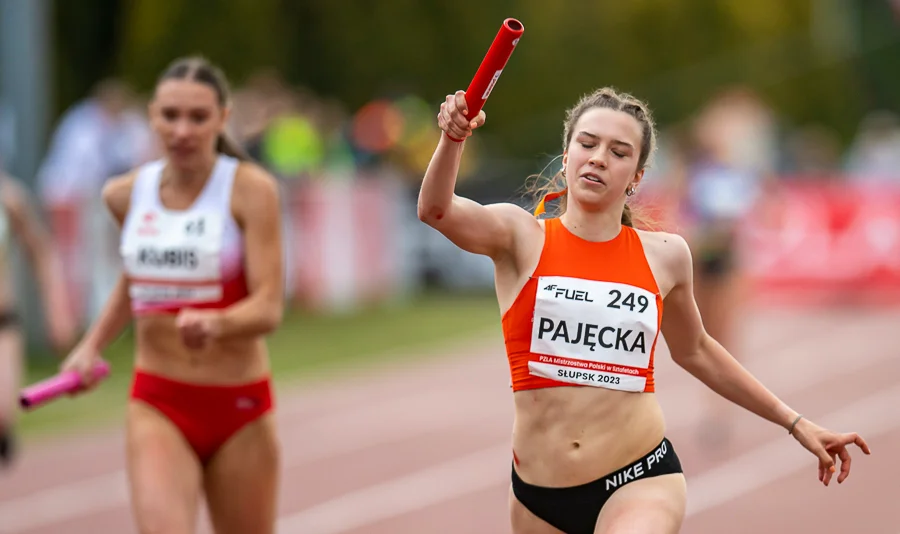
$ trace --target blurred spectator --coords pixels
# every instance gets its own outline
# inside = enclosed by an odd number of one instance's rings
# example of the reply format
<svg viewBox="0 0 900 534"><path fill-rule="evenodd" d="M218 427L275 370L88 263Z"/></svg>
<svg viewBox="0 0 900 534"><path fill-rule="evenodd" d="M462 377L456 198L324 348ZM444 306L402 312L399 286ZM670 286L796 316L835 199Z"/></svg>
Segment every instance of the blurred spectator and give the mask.
<svg viewBox="0 0 900 534"><path fill-rule="evenodd" d="M325 154L324 144L319 129L302 109L299 98L295 95L289 93L281 95L276 114L260 139L260 155L262 160L270 170L283 179L298 179L304 177L314 177L321 171Z"/></svg>
<svg viewBox="0 0 900 534"><path fill-rule="evenodd" d="M861 124L857 135L847 154L846 169L852 180L900 182L900 121L895 113L887 111L877 111L865 117Z"/></svg>
<svg viewBox="0 0 900 534"><path fill-rule="evenodd" d="M774 113L754 91L744 87L725 88L707 103L698 117L695 126L697 139L709 155L734 168L760 175L774 172L778 161L777 127Z"/></svg>
<svg viewBox="0 0 900 534"><path fill-rule="evenodd" d="M353 147L349 135L349 114L342 102L333 98L329 98L320 102L318 113L313 117L321 132L321 137L324 144L324 159L323 164L325 172L332 174L352 175L356 169L356 160Z"/></svg>
<svg viewBox="0 0 900 534"><path fill-rule="evenodd" d="M835 176L840 167L841 150L839 140L834 132L820 125L810 125L798 129L789 135L786 144L786 170L789 174L804 178L823 179Z"/></svg>
<svg viewBox="0 0 900 534"><path fill-rule="evenodd" d="M291 91L282 79L280 74L270 69L262 69L252 75L244 86L235 89L233 96L232 110L228 127L235 140L241 143L248 152L255 160L264 163L261 148L262 138L274 119L280 114L286 94Z"/></svg>
<svg viewBox="0 0 900 534"><path fill-rule="evenodd" d="M106 180L152 158L156 149L142 110L136 110L131 91L124 83L109 78L97 84L89 97L75 104L63 114L54 132L44 161L37 175L38 188L42 201L48 205L86 200L97 196Z"/></svg>
<svg viewBox="0 0 900 534"><path fill-rule="evenodd" d="M67 283L72 300L86 307L77 311L79 320L97 314L117 278L119 266L115 227L100 203L100 191L107 180L153 158L156 154L156 146L142 109L138 109L135 98L128 86L114 78L98 82L89 97L75 104L63 114L52 136L48 151L36 177L39 196L50 218L49 227L67 267Z"/></svg>
<svg viewBox="0 0 900 534"><path fill-rule="evenodd" d="M739 88L724 91L710 101L693 122L693 127L682 140L679 159L684 165L684 217L689 226L686 235L693 251L695 295L707 332L740 359L736 337L743 303L743 282L737 241L739 225L761 195L763 181L774 174L778 160L774 116L759 97L747 89ZM708 418L700 433L704 444L715 448L724 447L730 436L728 409L732 406L713 395L706 404Z"/></svg>
<svg viewBox="0 0 900 534"><path fill-rule="evenodd" d="M10 105L0 99L0 168L11 164L16 148L16 137L14 113Z"/></svg>

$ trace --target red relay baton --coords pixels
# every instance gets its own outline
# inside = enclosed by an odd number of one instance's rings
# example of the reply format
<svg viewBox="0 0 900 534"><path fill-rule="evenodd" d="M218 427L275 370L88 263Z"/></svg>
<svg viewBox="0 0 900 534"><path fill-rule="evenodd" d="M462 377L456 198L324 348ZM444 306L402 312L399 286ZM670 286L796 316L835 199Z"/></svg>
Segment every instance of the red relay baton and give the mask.
<svg viewBox="0 0 900 534"><path fill-rule="evenodd" d="M507 18L501 26L477 71L467 88L465 97L469 112L467 116L471 119L477 116L489 96L514 50L524 30L523 23L513 18ZM448 134L449 139L460 143L462 139L456 139Z"/></svg>

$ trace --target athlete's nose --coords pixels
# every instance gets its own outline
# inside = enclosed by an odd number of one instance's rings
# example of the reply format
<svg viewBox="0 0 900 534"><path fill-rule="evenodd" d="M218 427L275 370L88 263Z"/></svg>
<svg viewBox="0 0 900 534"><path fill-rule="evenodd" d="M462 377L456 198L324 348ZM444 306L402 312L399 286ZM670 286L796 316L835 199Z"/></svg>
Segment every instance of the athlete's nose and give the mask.
<svg viewBox="0 0 900 534"><path fill-rule="evenodd" d="M607 165L606 152L603 150L595 150L592 154L588 161L591 166L597 167L601 169L606 169Z"/></svg>
<svg viewBox="0 0 900 534"><path fill-rule="evenodd" d="M191 128L190 124L186 121L182 120L177 122L174 129L174 133L177 138L181 139L185 138L189 136L191 132Z"/></svg>

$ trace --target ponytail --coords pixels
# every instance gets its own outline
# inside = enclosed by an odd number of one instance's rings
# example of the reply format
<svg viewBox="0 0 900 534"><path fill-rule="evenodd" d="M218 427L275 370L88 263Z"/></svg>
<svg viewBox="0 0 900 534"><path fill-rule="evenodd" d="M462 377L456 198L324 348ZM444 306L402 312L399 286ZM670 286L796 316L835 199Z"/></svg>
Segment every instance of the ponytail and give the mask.
<svg viewBox="0 0 900 534"><path fill-rule="evenodd" d="M237 159L241 161L249 161L252 159L248 153L235 141L224 132L219 134L216 144L216 151L220 153Z"/></svg>
<svg viewBox="0 0 900 534"><path fill-rule="evenodd" d="M630 205L626 203L622 214L621 223L622 225L634 228L633 211Z"/></svg>

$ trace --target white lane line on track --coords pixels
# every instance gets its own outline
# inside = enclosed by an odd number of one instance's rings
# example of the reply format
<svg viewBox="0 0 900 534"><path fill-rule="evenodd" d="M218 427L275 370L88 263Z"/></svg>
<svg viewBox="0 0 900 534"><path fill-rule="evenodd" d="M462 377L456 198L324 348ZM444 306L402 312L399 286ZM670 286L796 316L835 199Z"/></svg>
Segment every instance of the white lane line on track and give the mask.
<svg viewBox="0 0 900 534"><path fill-rule="evenodd" d="M284 441L288 444L297 442L296 446L283 447L283 464L285 470L326 459L397 441L412 439L432 432L469 424L479 418L507 418L508 406L485 402L486 395L472 394L457 399L455 403L447 403L447 397L439 392L425 392L425 394L377 402L334 416L322 417L290 434L297 439ZM125 470L117 470L110 473L52 487L0 503L0 534L10 534L55 524L90 514L127 506L129 502ZM307 436L318 436L315 440L303 439Z"/></svg>
<svg viewBox="0 0 900 534"><path fill-rule="evenodd" d="M688 481L688 515L694 515L716 507L801 471L807 470L811 479L816 478L816 459L791 438L776 440L754 449L731 460L721 466L705 471ZM900 386L895 386L877 392L823 417L817 422L823 426L838 431L855 431L870 440L875 437L900 428ZM851 455L864 461L873 461L853 445Z"/></svg>
<svg viewBox="0 0 900 534"><path fill-rule="evenodd" d="M125 472L118 471L106 475L102 475L73 484L62 485L55 488L45 490L27 497L0 503L0 534L13 534L40 527L64 522L83 515L85 511L100 511L128 504L128 490Z"/></svg>
<svg viewBox="0 0 900 534"><path fill-rule="evenodd" d="M339 534L399 516L478 491L509 483L509 445L493 447L394 479L358 490L281 518L277 530L279 534L296 534L314 532L318 534ZM808 470L815 477L815 459L794 440L777 439L753 449L718 467L688 479L688 516L714 508L802 470ZM852 428L869 437L874 437L900 427L900 412L895 408L900 402L900 386L877 392L820 419L826 427L838 429ZM853 456L860 457L860 451L852 451Z"/></svg>
<svg viewBox="0 0 900 534"><path fill-rule="evenodd" d="M300 446L287 448L284 463L286 469L295 468L310 462L361 450L370 447L412 438L431 432L471 422L472 412L494 418L510 409L509 403L485 403L492 393L455 396L452 404L447 402L446 391L423 391L397 399L387 399L319 418L287 433L285 443L291 443L295 437ZM44 526L87 515L128 505L128 493L122 490L125 477L123 469L108 474L55 486L0 503L0 533L6 534L7 524L20 525L20 529ZM792 343L782 343L765 352L765 356L750 361L766 385L777 379L780 388L774 388L781 396L847 372L847 364L860 368L889 356L882 351L865 351L856 358L846 361L841 369L820 364L820 349L836 349L835 343L855 337L850 335L836 336L833 328L829 333L830 340L817 338L811 347L808 340L798 348ZM666 408L670 430L695 422L689 415L695 411L676 409L680 403L693 404L699 402L698 391L701 387L688 374L680 373L684 377L665 396L670 396ZM56 499L65 499L66 503L56 507L53 513L25 514L25 510L40 510L52 507ZM867 328L868 323L841 324L841 332ZM787 372L783 365L807 370L803 373ZM311 435L327 438L311 441L304 438ZM780 358L786 351L792 358ZM780 370L764 378L773 369ZM78 495L71 499L67 495Z"/></svg>
<svg viewBox="0 0 900 534"><path fill-rule="evenodd" d="M358 528L411 512L483 489L492 487L509 477L509 445L505 444L481 450L472 454L417 471L408 475L348 493L279 520L276 531L280 534L301 533L335 534Z"/></svg>

